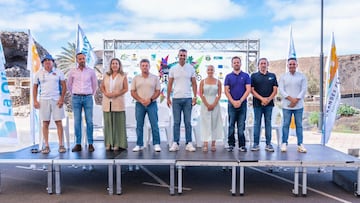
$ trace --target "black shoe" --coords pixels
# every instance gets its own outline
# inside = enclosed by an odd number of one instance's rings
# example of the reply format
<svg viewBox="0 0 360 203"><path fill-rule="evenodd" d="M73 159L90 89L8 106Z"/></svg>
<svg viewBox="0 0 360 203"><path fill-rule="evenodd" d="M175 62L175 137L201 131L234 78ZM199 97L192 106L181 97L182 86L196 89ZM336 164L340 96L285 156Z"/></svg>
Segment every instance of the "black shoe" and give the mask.
<svg viewBox="0 0 360 203"><path fill-rule="evenodd" d="M72 152L78 152L82 150L82 148L80 144L76 144L72 149Z"/></svg>
<svg viewBox="0 0 360 203"><path fill-rule="evenodd" d="M232 152L234 148L234 146L229 146L227 149L228 152Z"/></svg>
<svg viewBox="0 0 360 203"><path fill-rule="evenodd" d="M90 152L94 152L95 150L94 146L92 145L94 144L89 144L88 151Z"/></svg>
<svg viewBox="0 0 360 203"><path fill-rule="evenodd" d="M247 148L245 146L241 146L240 148L239 146L239 151L242 152L247 152Z"/></svg>

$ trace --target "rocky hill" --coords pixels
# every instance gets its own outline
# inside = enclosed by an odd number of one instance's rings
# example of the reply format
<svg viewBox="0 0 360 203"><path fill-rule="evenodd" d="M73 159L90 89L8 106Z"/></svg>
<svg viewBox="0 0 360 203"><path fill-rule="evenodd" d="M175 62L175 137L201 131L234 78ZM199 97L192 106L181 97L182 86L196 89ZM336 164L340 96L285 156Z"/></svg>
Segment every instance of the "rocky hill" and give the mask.
<svg viewBox="0 0 360 203"><path fill-rule="evenodd" d="M356 93L354 94L360 94L360 54L355 54L353 55L348 55L338 56L339 62L339 73L341 85L341 94L343 95ZM310 89L309 94L312 95L319 95L320 61L319 57L304 57L298 59L299 66L298 70L302 72L307 76ZM269 70L275 73L279 78L285 71L286 60L276 60L274 61L270 61ZM324 62L324 72L326 68L326 56ZM324 75L324 81L326 76Z"/></svg>

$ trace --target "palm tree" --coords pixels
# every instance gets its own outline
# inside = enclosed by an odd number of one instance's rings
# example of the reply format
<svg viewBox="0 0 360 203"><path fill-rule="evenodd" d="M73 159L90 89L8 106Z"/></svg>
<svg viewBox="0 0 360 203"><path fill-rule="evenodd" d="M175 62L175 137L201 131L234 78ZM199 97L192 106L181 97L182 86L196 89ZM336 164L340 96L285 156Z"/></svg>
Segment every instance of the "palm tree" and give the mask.
<svg viewBox="0 0 360 203"><path fill-rule="evenodd" d="M76 67L76 48L75 43L72 43L68 42L68 46L66 49L65 47L61 47L63 50L60 55L58 55L56 56L57 68L58 68L63 71L66 77L71 68ZM97 72L101 75L102 73L102 65L101 63L100 65L98 60L95 65L94 70Z"/></svg>
<svg viewBox="0 0 360 203"><path fill-rule="evenodd" d="M72 43L68 42L68 46L67 48L63 47L61 47L63 50L60 55L57 55L56 58L57 64L57 68L58 68L63 71L63 73L67 76L68 73L71 69L72 68L76 66L75 56L76 54L76 48L75 43Z"/></svg>

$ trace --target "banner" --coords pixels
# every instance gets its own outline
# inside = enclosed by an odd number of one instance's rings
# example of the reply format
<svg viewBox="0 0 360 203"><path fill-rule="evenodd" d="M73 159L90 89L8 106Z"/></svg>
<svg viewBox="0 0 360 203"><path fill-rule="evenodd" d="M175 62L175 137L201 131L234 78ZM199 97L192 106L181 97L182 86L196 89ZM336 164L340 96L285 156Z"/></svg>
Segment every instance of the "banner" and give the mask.
<svg viewBox="0 0 360 203"><path fill-rule="evenodd" d="M33 103L34 105L33 96L33 89L34 77L37 71L40 69L41 65L40 57L39 57L36 46L32 37L29 30L28 39L28 53L27 64L27 68L30 72L30 134L32 138L33 144L35 144L35 140L36 134L38 134L40 139L41 134L39 122L39 110L34 108Z"/></svg>
<svg viewBox="0 0 360 203"><path fill-rule="evenodd" d="M90 43L83 30L81 28L79 24L78 27L77 36L76 53L81 53L85 54L86 58L86 65L91 68L94 68L96 64L97 58Z"/></svg>
<svg viewBox="0 0 360 203"><path fill-rule="evenodd" d="M6 63L5 60L4 51L2 46L1 39L0 40L0 143L11 143L13 144L18 142L17 135L16 126L13 115L12 105L12 101L10 96L10 92L8 87L8 83L6 75L5 68L4 64Z"/></svg>
<svg viewBox="0 0 360 203"><path fill-rule="evenodd" d="M334 33L332 33L331 38L331 46L326 65L326 89L327 87L326 96L326 103L324 115L324 123L323 127L324 135L322 138L322 143L327 143L330 137L333 126L335 122L337 111L340 101L341 97L340 88L340 84L338 66L338 58L337 58L335 42L334 37Z"/></svg>

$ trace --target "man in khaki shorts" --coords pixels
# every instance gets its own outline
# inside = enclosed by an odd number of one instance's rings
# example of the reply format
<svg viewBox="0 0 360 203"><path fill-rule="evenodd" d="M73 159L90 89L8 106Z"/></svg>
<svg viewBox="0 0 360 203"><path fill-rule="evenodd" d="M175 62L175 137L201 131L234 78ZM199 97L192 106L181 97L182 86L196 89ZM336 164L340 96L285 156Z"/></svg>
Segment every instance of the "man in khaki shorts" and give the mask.
<svg viewBox="0 0 360 203"><path fill-rule="evenodd" d="M48 154L50 150L48 139L50 119L52 115L52 120L54 120L57 127L57 131L59 142L59 147L58 152L62 153L66 152L63 142L63 132L62 119L65 117L63 105L64 101L64 97L66 92L66 86L64 74L59 70L53 67L54 63L54 60L50 54L46 54L43 58L41 62L43 66L36 74L34 80L33 88L33 92L34 108L39 109L40 117L42 121L42 129L44 138L45 146L41 152L44 154ZM39 101L38 98L38 92L39 94Z"/></svg>

